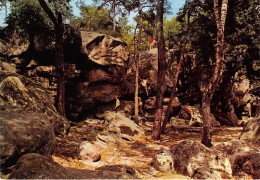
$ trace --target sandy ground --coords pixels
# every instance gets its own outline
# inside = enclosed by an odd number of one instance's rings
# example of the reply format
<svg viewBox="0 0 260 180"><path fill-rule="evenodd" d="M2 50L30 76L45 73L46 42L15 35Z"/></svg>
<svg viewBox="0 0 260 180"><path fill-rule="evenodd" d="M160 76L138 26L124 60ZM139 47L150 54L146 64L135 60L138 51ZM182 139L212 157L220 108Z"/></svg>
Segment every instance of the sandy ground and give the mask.
<svg viewBox="0 0 260 180"><path fill-rule="evenodd" d="M200 141L201 137L201 127L182 127L174 128L170 126L167 126L166 134L161 136L161 140L157 141L152 140L151 137L152 122L146 122L140 125L145 131L145 135L140 136L137 138L133 138L133 141L128 142L124 141L108 145L101 142L92 141L100 148L101 156L101 160L97 162L90 162L78 160L77 155L77 149L71 151L72 147L64 148L65 143L58 143L53 159L58 163L65 167L69 167L83 169L94 170L99 167L107 165L125 165L133 167L138 170L137 175L142 179L190 179L189 177L178 174L166 172L168 173L156 171L152 165L152 160L153 156L159 149L164 148L169 150L171 146L184 139L192 139ZM102 130L101 125L97 123L92 124L81 122L72 128L68 136L64 138L70 141L77 142L79 143L86 140L86 134L92 135L96 132L90 130L97 129ZM230 140L234 138L238 138L242 130L242 127L220 127L218 128L214 128L213 139L213 144ZM88 129L85 133L79 133L78 128L83 128L92 127L92 129Z"/></svg>

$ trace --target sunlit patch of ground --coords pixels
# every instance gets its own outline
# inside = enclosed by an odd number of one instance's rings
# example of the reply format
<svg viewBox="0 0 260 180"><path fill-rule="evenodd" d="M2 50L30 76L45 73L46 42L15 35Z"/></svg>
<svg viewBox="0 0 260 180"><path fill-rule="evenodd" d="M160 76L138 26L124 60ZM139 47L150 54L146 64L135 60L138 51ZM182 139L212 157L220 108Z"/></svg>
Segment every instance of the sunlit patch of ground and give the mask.
<svg viewBox="0 0 260 180"><path fill-rule="evenodd" d="M145 134L137 139L133 138L132 142L123 141L119 143L111 144L101 151L101 160L97 162L89 162L78 160L75 151L65 153L61 151L66 151L66 143L60 142L60 144L58 139L57 147L53 159L58 163L65 167L93 170L99 167L107 165L126 165L131 166L138 170L138 174L140 178L145 179L190 179L188 177L178 174L159 172L154 169L151 164L153 156L159 149L164 148L169 150L171 146L175 145L180 141L186 139L192 139L200 141L202 128L198 127L177 127L174 128L170 126L167 127L166 134L161 135L161 140L155 142L151 137L152 122L140 124L145 130ZM69 135L64 139L78 143L80 143L85 140L94 141L95 139L92 133L96 134L102 131L102 124L90 125L85 122L81 122L72 128ZM242 130L240 127L220 127L214 128L213 137L213 143L228 141L235 138L238 138Z"/></svg>

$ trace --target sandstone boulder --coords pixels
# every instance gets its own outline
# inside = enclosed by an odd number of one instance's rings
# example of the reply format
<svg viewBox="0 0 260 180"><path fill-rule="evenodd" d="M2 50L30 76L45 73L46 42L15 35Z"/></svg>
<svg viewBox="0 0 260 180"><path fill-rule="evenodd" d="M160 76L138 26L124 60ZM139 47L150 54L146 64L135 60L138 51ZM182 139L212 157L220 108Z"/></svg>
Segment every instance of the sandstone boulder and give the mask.
<svg viewBox="0 0 260 180"><path fill-rule="evenodd" d="M154 159L158 159L158 157L165 156L169 159L173 159L174 168L169 171L175 170L177 172L191 177L197 179L216 179L236 177L237 178L244 178L248 177L247 175L257 179L260 177L260 173L259 169L260 165L260 153L258 148L251 145L247 142L243 140L235 139L230 141L226 142L219 143L211 148L207 148L202 144L193 140L183 140L178 144L173 146L170 150L171 154L167 153L167 155L161 150L155 155ZM153 163L158 170L163 171L159 168L161 164L169 164L171 161L169 160L165 163L162 162L160 165L158 160Z"/></svg>
<svg viewBox="0 0 260 180"><path fill-rule="evenodd" d="M243 177L243 173L246 173L250 175L255 179L259 179L260 175L260 153L258 148L251 145L247 142L243 140L235 139L232 140L227 142L220 143L211 148L218 151L220 151L228 155L231 163L232 165L232 175L234 175L242 178Z"/></svg>
<svg viewBox="0 0 260 180"><path fill-rule="evenodd" d="M68 94L67 99L67 113L72 114L77 118L81 118L82 114L87 113L93 108L95 111L95 113L103 113L101 112L96 112L95 106L104 106L111 108L107 110L111 110L114 108L112 106L108 106L113 104L116 96L122 97L123 91L123 85L122 85L125 74L129 54L127 46L124 42L117 38L112 37L104 34L100 34L91 32L81 31L82 42L81 51L82 56L80 62L77 62L77 66L81 71L79 80L67 83Z"/></svg>
<svg viewBox="0 0 260 180"><path fill-rule="evenodd" d="M24 154L29 153L37 153L48 156L51 156L54 150L55 146L55 137L54 130L49 120L43 113L29 112L23 110L17 111L19 110L14 110L8 109L10 110L0 110L0 122L1 128L0 135L1 139L0 143L1 151L1 170L10 167L18 158Z"/></svg>
<svg viewBox="0 0 260 180"><path fill-rule="evenodd" d="M27 50L27 49L29 45L29 41L24 39L21 39L18 34L19 33L14 33L13 32L12 37L7 37L5 38L1 37L0 40L0 54L4 56L16 56L20 55ZM0 33L3 33L3 34L0 35L6 36L4 31L4 34L2 30L1 31ZM7 29L5 29L8 31L11 31Z"/></svg>
<svg viewBox="0 0 260 180"><path fill-rule="evenodd" d="M182 174L187 175L193 178L200 179L219 179L224 178L231 177L232 173L231 163L230 162L228 156L222 153L213 150L208 148L202 144L198 142L191 140L183 140L178 144L173 146L170 151L172 153L174 161L174 169L178 172Z"/></svg>
<svg viewBox="0 0 260 180"><path fill-rule="evenodd" d="M127 44L118 38L114 38L108 35L103 34L93 33L81 31L82 39L82 51L87 54L90 59L91 60L98 64L103 66L110 65L124 66L128 60L128 56L129 54L127 46Z"/></svg>
<svg viewBox="0 0 260 180"><path fill-rule="evenodd" d="M120 92L120 87L119 85L109 84L104 83L104 84L95 85L91 85L84 91L87 92L83 95L84 101L83 99L83 103L91 103L96 101L106 103L110 102L114 100L116 95L118 95L122 92Z"/></svg>
<svg viewBox="0 0 260 180"><path fill-rule="evenodd" d="M240 135L240 139L248 140L249 141L253 143L253 144L260 145L260 118L255 118L257 119L253 119L247 122L247 123L244 127L242 134Z"/></svg>
<svg viewBox="0 0 260 180"><path fill-rule="evenodd" d="M32 153L31 154L27 154L23 156L19 159L12 172L9 178L14 179L136 179L137 177L129 173L117 172L115 172L107 170L96 170L94 171L86 170L71 168L65 168L53 161L54 160L50 157L46 157L38 154Z"/></svg>
<svg viewBox="0 0 260 180"><path fill-rule="evenodd" d="M158 170L164 172L174 172L174 161L173 156L171 152L164 149L162 149L158 151L153 158L153 166Z"/></svg>
<svg viewBox="0 0 260 180"><path fill-rule="evenodd" d="M251 95L250 90L252 90L252 86L250 83L249 79L243 79L243 80L236 82L233 84L231 92L231 102L234 106L236 110L237 111L238 111L240 116L246 115L250 117L252 114L252 103L254 99L252 93Z"/></svg>
<svg viewBox="0 0 260 180"><path fill-rule="evenodd" d="M156 90L157 81L158 61L158 50L159 49L155 48L144 52L140 54L139 73L140 78L143 79L148 79L149 83L149 89L148 87L149 94L153 94ZM134 95L135 77L136 66L134 62L133 62L129 68L128 68L126 76L126 83L127 87L125 91L128 94ZM174 70L176 66L173 61L167 60L167 65L165 81L165 87L161 87L166 89L166 91L171 92L171 87L173 86ZM141 87L140 93L144 95L146 94L144 90ZM167 55L168 60L170 56L169 54L168 54Z"/></svg>
<svg viewBox="0 0 260 180"><path fill-rule="evenodd" d="M17 72L16 65L14 63L10 63L2 61L0 61L0 71L4 71L8 73L16 73Z"/></svg>
<svg viewBox="0 0 260 180"><path fill-rule="evenodd" d="M124 134L130 136L139 136L144 134L144 131L133 121L127 117L123 114L119 112L106 112L105 115L105 120L109 123L108 127L108 131L113 132L114 132L120 135Z"/></svg>
<svg viewBox="0 0 260 180"><path fill-rule="evenodd" d="M24 111L31 110L29 111L41 112L45 114L48 118L52 124L55 130L56 134L65 134L69 127L69 123L67 119L59 114L56 109L52 100L51 94L47 91L39 84L37 82L25 77L21 75L15 74L10 75L6 74L6 76L2 76L3 79L0 83L0 107L7 109L23 109Z"/></svg>
<svg viewBox="0 0 260 180"><path fill-rule="evenodd" d="M101 156L99 151L97 147L93 144L87 141L85 141L80 144L79 152L80 150L79 155L79 159L87 161L95 162L99 160L100 160Z"/></svg>

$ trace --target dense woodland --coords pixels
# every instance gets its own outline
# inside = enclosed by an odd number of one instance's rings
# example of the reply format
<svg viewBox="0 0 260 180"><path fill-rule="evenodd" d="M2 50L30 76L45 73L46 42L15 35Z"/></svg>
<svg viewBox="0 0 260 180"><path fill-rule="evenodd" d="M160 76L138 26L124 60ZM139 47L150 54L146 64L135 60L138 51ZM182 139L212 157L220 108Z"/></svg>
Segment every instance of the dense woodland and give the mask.
<svg viewBox="0 0 260 180"><path fill-rule="evenodd" d="M260 99L259 94L260 82L260 5L258 0L186 0L183 6L176 15L172 17L171 6L175 5L166 0L93 0L90 6L81 0L76 2L80 12L79 18L74 15L70 0L1 0L0 5L1 10L6 11L5 27L1 27L0 46L1 76L0 80L1 130L4 141L1 145L1 178L131 178L161 178L165 174L155 175L145 168L151 162L156 171L186 175L180 178L192 177L201 179L230 178L260 178L260 156L259 152L260 142ZM116 148L115 153L110 157L122 156L124 143L131 143L131 148L125 150L140 150L148 162L142 168L126 163L127 167L121 166L123 160L114 159L107 167L91 163L98 162L105 162L107 148ZM57 174L47 170L47 166L40 172L28 165L29 158L38 160L53 157L55 162L64 165L68 158L72 158L76 165L52 168ZM24 131L36 142L20 144L15 134L23 136L25 132L15 132L28 124L32 129ZM93 140L99 139L108 146L96 150L93 146L102 147ZM137 15L130 26L128 17L132 11ZM46 140L36 141L38 136L33 134L37 128L42 139L50 137ZM88 168L77 160L86 158L90 164ZM62 170L68 168L88 169L87 176L80 170ZM213 164L197 165L199 156L204 163L213 161ZM33 126L45 118L44 127ZM230 142L231 146L220 145L215 143ZM139 157L135 162L141 164L139 154L128 158ZM224 163L226 158L230 159L230 166ZM37 155L24 157L28 153L37 153ZM34 171L20 172L22 168ZM106 176L103 171L114 172ZM179 178L168 174L166 178ZM119 133L117 138L111 132ZM242 146L251 150L240 149ZM115 140L119 143L109 144ZM98 151L104 152L96 155Z"/></svg>

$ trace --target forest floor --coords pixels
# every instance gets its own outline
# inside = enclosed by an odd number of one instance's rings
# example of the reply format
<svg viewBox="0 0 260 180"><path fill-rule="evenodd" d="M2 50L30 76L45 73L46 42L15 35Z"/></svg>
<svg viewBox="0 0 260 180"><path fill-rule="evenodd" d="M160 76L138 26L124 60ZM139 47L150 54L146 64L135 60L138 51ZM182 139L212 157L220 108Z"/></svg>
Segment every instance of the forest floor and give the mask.
<svg viewBox="0 0 260 180"><path fill-rule="evenodd" d="M90 123L89 121L81 121L83 122L73 123L69 133L66 137L58 138L57 141L57 146L53 158L55 161L65 167L93 170L102 166L113 165L125 165L133 167L137 170L137 175L142 179L189 179L189 177L178 174L160 172L153 168L152 164L152 160L155 153L162 148L169 150L172 145L176 144L185 139L192 139L197 141L201 141L201 127L181 126L177 127L167 126L166 134L162 135L159 141L153 141L151 137L153 122L147 122L140 124L140 125L145 132L145 135L137 138L133 138L133 141L126 141L113 144L109 144L109 146L101 152L101 160L97 162L88 162L78 159L78 145L83 141L88 141L92 142L96 140L96 134L103 131L103 125L99 122ZM213 131L213 145L219 142L223 142L238 138L242 131L242 127L225 127L215 127Z"/></svg>

